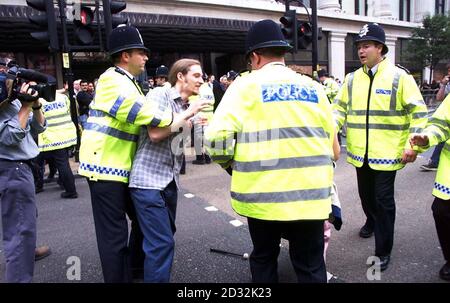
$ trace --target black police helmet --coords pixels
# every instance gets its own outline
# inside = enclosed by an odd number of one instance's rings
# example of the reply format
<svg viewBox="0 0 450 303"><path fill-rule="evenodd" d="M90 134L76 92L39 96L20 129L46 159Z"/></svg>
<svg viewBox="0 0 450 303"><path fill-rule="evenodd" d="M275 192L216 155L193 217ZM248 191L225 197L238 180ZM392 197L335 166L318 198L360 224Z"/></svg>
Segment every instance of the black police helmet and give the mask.
<svg viewBox="0 0 450 303"><path fill-rule="evenodd" d="M288 51L293 48L289 44L285 39L282 33L279 25L271 20L267 19L258 22L253 25L249 30L247 34L245 47L247 56L253 51L257 49L266 48L277 47L286 49Z"/></svg>
<svg viewBox="0 0 450 303"><path fill-rule="evenodd" d="M361 29L358 35L355 40L355 44L356 43L363 41L374 41L382 44L383 46L382 55L384 55L388 52L388 48L385 43L385 32L381 26L376 23L368 23L370 24L365 24Z"/></svg>
<svg viewBox="0 0 450 303"><path fill-rule="evenodd" d="M137 28L130 26L120 25L114 29L113 29L109 37L108 50L109 48L109 56L119 52L130 49L142 49L148 52L149 51L144 45L142 37L139 32Z"/></svg>
<svg viewBox="0 0 450 303"><path fill-rule="evenodd" d="M168 78L168 75L169 71L167 67L163 65L162 65L157 68L155 73L155 77L163 77Z"/></svg>
<svg viewBox="0 0 450 303"><path fill-rule="evenodd" d="M327 71L323 69L322 69L318 71L318 76L319 78L324 77L328 77L329 75Z"/></svg>

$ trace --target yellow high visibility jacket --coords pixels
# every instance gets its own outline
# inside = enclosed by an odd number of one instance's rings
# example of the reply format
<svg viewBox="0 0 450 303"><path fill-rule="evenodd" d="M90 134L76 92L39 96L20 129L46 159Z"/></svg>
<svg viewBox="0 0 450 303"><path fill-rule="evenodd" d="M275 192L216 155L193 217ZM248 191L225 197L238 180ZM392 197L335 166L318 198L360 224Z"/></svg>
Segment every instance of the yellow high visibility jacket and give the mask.
<svg viewBox="0 0 450 303"><path fill-rule="evenodd" d="M408 74L402 69L391 63L385 58L378 66L378 70L371 80L365 66L346 76L344 83L335 99L334 107L335 118L339 128L347 121L347 161L357 167L362 167L367 152L369 166L376 170L391 171L400 169L405 166L401 162L402 154L405 149L411 149L408 140L410 133L421 132L427 123L427 109L420 92L412 76Z"/></svg>
<svg viewBox="0 0 450 303"><path fill-rule="evenodd" d="M153 102L147 101L136 81L122 70L113 66L103 73L99 79L94 100L90 105L89 117L81 141L79 174L87 177L92 181L102 180L117 181L127 183L136 149L140 127L148 125L162 127L169 126L172 121L172 113L170 107L159 107Z"/></svg>
<svg viewBox="0 0 450 303"><path fill-rule="evenodd" d="M331 106L322 85L305 76L300 75L280 63L270 63L258 70L236 79L226 92L214 115L210 124L205 133L208 150L214 161L225 167L231 165L233 169L231 185L231 202L234 209L239 215L265 220L287 221L316 219L320 220L328 218L331 208L330 195L333 177L332 154L332 146L334 134L334 126Z"/></svg>
<svg viewBox="0 0 450 303"><path fill-rule="evenodd" d="M209 105L199 113L200 116L208 119L208 121L211 121L213 114L214 105L215 101L213 91L208 85L208 83L203 83L200 87L199 95L194 95L188 98L189 102L190 103L195 102L199 100L207 100L209 101Z"/></svg>
<svg viewBox="0 0 450 303"><path fill-rule="evenodd" d="M339 86L337 82L331 78L327 78L323 83L323 84L325 87L325 91L330 102L333 102L335 98L339 91Z"/></svg>
<svg viewBox="0 0 450 303"><path fill-rule="evenodd" d="M77 143L77 138L76 127L71 119L70 108L70 100L65 94L56 93L55 101L51 102L41 99L43 113L47 121L47 129L38 135L38 145L39 151L44 152L46 151L57 150L69 147Z"/></svg>
<svg viewBox="0 0 450 303"><path fill-rule="evenodd" d="M429 147L437 144L441 142L446 142L440 154L439 164L434 185L433 195L444 200L450 200L450 93L444 100L430 119L424 132L429 138Z"/></svg>

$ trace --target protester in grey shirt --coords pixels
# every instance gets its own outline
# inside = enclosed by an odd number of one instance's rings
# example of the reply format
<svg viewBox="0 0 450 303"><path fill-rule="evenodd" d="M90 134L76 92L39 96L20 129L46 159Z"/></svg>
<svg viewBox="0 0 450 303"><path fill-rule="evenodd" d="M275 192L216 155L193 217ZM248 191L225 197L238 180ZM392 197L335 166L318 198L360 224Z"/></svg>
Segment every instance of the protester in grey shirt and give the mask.
<svg viewBox="0 0 450 303"><path fill-rule="evenodd" d="M38 134L44 131L46 127L45 119L41 110L42 106L35 91L29 88L29 84L23 83L17 100L11 101L0 100L0 197L2 213L3 231L3 246L6 263L6 281L16 283L32 281L34 268L36 241L36 202L34 181L30 161L38 155L38 148L32 137L32 133Z"/></svg>
<svg viewBox="0 0 450 303"><path fill-rule="evenodd" d="M179 131L173 126L169 128L144 128L141 132L137 152L133 162L129 185L133 202L135 206L138 220L144 236L143 248L145 253L144 272L144 282L169 282L174 253L174 246L175 220L177 201L177 188L179 188L179 175L182 158L182 148ZM183 108L187 106L188 97L199 93L199 88L203 82L202 77L202 71L199 61L190 59L182 59L175 62L169 73L169 81L173 88L155 88L152 93L152 101L157 103L161 109L171 106L174 113L191 117L206 107L207 101L196 102L183 112ZM183 126L184 130L192 126L187 123ZM203 118L197 123L207 123Z"/></svg>

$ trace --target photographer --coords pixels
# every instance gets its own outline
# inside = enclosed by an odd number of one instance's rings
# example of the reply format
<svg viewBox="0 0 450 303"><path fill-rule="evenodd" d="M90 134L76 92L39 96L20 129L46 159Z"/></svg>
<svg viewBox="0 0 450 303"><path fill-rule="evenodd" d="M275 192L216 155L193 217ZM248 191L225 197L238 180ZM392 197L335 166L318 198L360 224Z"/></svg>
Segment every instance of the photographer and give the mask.
<svg viewBox="0 0 450 303"><path fill-rule="evenodd" d="M37 92L30 87L30 83L26 82L20 86L20 90L15 100L0 100L0 199L2 211L3 233L3 242L6 264L6 281L15 283L32 281L34 268L36 241L36 205L34 181L30 161L38 155L39 150L31 134L44 132L46 126L46 122L42 112Z"/></svg>

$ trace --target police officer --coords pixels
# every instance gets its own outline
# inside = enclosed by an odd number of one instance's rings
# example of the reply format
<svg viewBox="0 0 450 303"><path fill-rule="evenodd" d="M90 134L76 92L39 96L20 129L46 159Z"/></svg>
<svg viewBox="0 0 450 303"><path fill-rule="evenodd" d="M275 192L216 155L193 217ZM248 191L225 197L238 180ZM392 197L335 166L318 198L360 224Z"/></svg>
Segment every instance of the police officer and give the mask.
<svg viewBox="0 0 450 303"><path fill-rule="evenodd" d="M87 177L90 189L95 227L103 274L105 282L131 282L132 278L142 274L144 256L142 250L142 235L137 222L128 187L128 180L137 144L140 127L145 126L165 127L172 123L173 116L171 110L164 111L152 102L147 102L145 97L135 78L144 71L148 50L144 45L141 35L136 28L129 26L119 26L113 30L110 36L108 48L114 66L106 70L100 77L85 129L81 141L79 174ZM128 228L126 214L132 220L131 233L128 241Z"/></svg>
<svg viewBox="0 0 450 303"><path fill-rule="evenodd" d="M45 164L45 160L50 160L56 167L59 173L59 177L63 186L65 191L61 193L61 198L68 199L74 199L78 197L76 190L75 181L69 162L69 158L68 149L72 146L76 144L77 140L76 128L71 118L70 109L70 101L66 95L56 92L55 102L48 102L42 98L44 116L48 122L46 130L38 136L38 146L40 153L37 159L38 164L40 168L37 187L43 188L43 178Z"/></svg>
<svg viewBox="0 0 450 303"><path fill-rule="evenodd" d="M323 69L322 69L318 71L318 77L320 82L324 85L327 96L331 103L332 103L339 90L339 86L337 82L334 79L330 78L328 73Z"/></svg>
<svg viewBox="0 0 450 303"><path fill-rule="evenodd" d="M3 249L6 263L5 267L6 281L14 283L32 282L34 269L36 243L36 220L37 216L35 188L31 160L37 156L39 152L38 148L32 136L32 132L41 133L46 129L46 121L41 109L42 107L36 91L30 88L28 83L24 83L21 88L17 99L13 100L6 99L0 100L0 197L2 217ZM11 96L9 92L7 96Z"/></svg>
<svg viewBox="0 0 450 303"><path fill-rule="evenodd" d="M366 238L375 233L375 255L380 258L377 263L382 271L388 267L393 244L395 213L394 186L396 171L404 167L406 163L415 161L417 153L410 148L408 141L409 134L422 130L427 121L427 110L420 92L412 76L389 61L385 56L388 51L385 41L385 32L377 23L363 25L355 42L362 67L346 76L345 81L335 100L334 107L339 129L347 121L347 161L356 167L359 193L364 211L367 218L365 225L360 229L360 236Z"/></svg>
<svg viewBox="0 0 450 303"><path fill-rule="evenodd" d="M450 281L450 177L450 96L449 94L433 115L423 133L413 135L410 141L413 147L416 145L424 148L419 151L423 151L441 142L444 144L441 154L437 173L433 191L435 198L432 207L433 215L439 240L446 263L442 267L439 272L440 279Z"/></svg>
<svg viewBox="0 0 450 303"><path fill-rule="evenodd" d="M250 266L253 282L278 282L277 263L282 235L288 239L291 260L299 282L326 282L326 270L323 256L324 246L324 221L331 211L330 193L333 179L332 150L334 131L332 111L323 87L306 76L299 75L285 66L284 55L291 47L284 39L279 26L271 20L262 20L251 26L246 39L246 55L252 67L251 73L238 77L226 92L206 131L207 146L214 161L226 168L232 167L231 202L233 209L239 214L247 217L253 248L250 258Z"/></svg>
<svg viewBox="0 0 450 303"><path fill-rule="evenodd" d="M155 83L157 87L166 87L170 88L170 84L168 81L168 75L169 71L167 67L163 65L161 65L156 69L155 76Z"/></svg>

